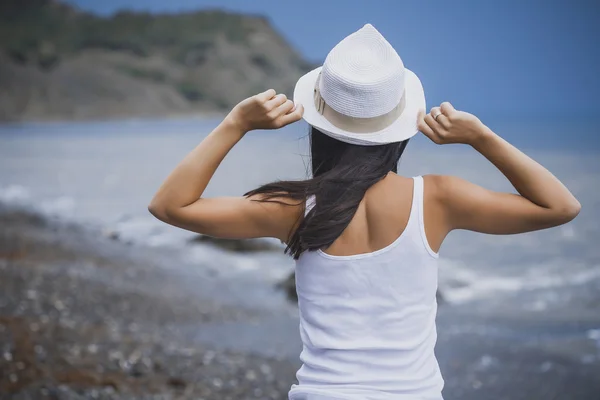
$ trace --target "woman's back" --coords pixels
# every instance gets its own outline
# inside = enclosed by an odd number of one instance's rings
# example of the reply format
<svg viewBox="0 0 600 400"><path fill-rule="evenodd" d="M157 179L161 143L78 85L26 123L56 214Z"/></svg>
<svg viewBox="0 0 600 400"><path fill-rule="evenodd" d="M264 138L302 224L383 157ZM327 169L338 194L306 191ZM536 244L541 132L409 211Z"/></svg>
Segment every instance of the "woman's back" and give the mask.
<svg viewBox="0 0 600 400"><path fill-rule="evenodd" d="M297 374L299 384L292 386L290 399L306 399L308 394L321 395L326 398L395 399L410 398L439 399L443 382L434 353L436 338L435 320L437 308L436 298L437 282L437 255L430 247L425 236L423 221L423 177L414 177L411 190L391 192L401 187L409 187L406 183L409 179L389 176L368 191L349 227L327 251L320 250L303 253L296 263L296 279L300 316L300 333L303 344L303 350L300 357L303 363ZM369 248L369 242L386 242L387 235L387 244L373 251L344 255L331 255L332 249L337 248L336 253L345 253L344 249ZM307 214L314 204L314 196L307 201ZM357 237L362 237L362 244L355 241ZM397 231L395 237L389 237L392 231Z"/></svg>

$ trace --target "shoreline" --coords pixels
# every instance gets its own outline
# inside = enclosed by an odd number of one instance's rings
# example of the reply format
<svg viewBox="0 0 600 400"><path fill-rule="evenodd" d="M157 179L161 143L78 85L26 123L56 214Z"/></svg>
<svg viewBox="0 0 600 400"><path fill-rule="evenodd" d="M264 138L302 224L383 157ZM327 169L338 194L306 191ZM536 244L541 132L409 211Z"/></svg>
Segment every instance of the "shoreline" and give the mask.
<svg viewBox="0 0 600 400"><path fill-rule="evenodd" d="M221 119L226 116L226 112L191 112L187 113L169 113L150 116L148 115L128 115L124 116L116 114L99 117L81 118L64 118L58 117L54 118L30 119L0 120L0 128L8 128L12 126L31 126L42 125L47 126L69 124L75 124L88 123L92 124L111 123L118 123L158 121L196 120L212 120Z"/></svg>
<svg viewBox="0 0 600 400"><path fill-rule="evenodd" d="M174 266L167 250L128 245L71 223L61 223L25 211L0 206L0 392L17 399L147 399L151 398L172 399L284 399L295 378L301 348L295 307L285 303L283 292L257 302L244 295L254 290L268 292L274 288L253 288L258 282L237 282L209 274L200 266L189 272L190 266ZM520 296L508 299L482 300L476 304L440 306L438 314L438 344L436 352L446 384L444 394L447 400L537 399L556 398L590 399L600 390L600 315L595 321L589 313L571 313L569 324L547 313L529 313L517 308ZM266 301L283 303L263 307Z"/></svg>
<svg viewBox="0 0 600 400"><path fill-rule="evenodd" d="M54 224L38 216L18 211L1 210L0 215L0 341L0 392L22 398L90 398L143 398L155 394L165 398L236 398L237 394L256 393L258 398L283 398L292 383L297 366L287 360L203 345L189 332L202 327L234 322L248 324L262 316L260 311L220 304L182 290L181 278L148 264L144 258L113 257L112 249L91 250L75 237L86 233L76 228ZM66 239L82 245L81 252L64 245ZM128 247L117 243L117 247Z"/></svg>

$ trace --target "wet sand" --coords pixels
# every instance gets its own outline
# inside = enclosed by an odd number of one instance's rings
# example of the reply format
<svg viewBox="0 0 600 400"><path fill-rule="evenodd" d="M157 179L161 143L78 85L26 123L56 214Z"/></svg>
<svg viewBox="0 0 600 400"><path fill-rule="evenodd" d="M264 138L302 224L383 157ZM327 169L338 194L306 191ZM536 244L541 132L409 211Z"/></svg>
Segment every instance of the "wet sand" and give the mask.
<svg viewBox="0 0 600 400"><path fill-rule="evenodd" d="M0 399L285 399L299 364L300 345L294 305L286 304L263 307L261 301L284 302L283 295L245 297L247 293L270 293L271 288L261 288L259 283L232 282L220 279L201 267L188 274L168 264L169 256L160 250L136 248L77 226L49 221L34 215L0 207ZM446 384L444 395L446 400L470 399L600 399L600 289L593 283L582 288L592 293L583 302L576 296L560 309L541 312L527 312L519 309L520 299L537 293L527 293L460 306L442 305L439 312L437 353Z"/></svg>

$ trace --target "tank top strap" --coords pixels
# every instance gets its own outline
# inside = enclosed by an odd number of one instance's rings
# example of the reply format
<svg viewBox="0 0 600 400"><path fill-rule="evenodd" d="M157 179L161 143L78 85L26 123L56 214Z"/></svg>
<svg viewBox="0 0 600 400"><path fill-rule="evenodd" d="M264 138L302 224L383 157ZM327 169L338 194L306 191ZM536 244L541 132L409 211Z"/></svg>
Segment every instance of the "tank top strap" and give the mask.
<svg viewBox="0 0 600 400"><path fill-rule="evenodd" d="M413 187L412 200L408 224L406 225L414 229L417 233L420 228L419 217L421 205L423 200L423 182L421 176L416 176L412 178L413 180Z"/></svg>
<svg viewBox="0 0 600 400"><path fill-rule="evenodd" d="M438 254L431 249L426 236L424 222L424 180L422 176L413 177L414 182L413 193L413 200L411 208L411 214L409 220L409 225L412 225L411 229L419 236L420 236L423 244L427 252L433 257L438 258Z"/></svg>

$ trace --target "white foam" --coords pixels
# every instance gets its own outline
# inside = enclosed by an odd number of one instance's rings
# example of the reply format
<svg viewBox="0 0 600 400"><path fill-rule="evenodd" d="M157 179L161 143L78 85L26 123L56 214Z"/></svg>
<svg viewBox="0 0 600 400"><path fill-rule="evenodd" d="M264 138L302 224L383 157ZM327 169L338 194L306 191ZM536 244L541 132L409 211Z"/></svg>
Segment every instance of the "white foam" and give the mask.
<svg viewBox="0 0 600 400"><path fill-rule="evenodd" d="M42 199L35 197L31 190L21 185L10 185L0 188L0 201L11 206L26 207L51 217L61 217L68 218L72 216L75 209L76 203L72 197L66 196L60 196L52 198Z"/></svg>
<svg viewBox="0 0 600 400"><path fill-rule="evenodd" d="M41 202L39 206L39 210L43 212L44 214L52 216L56 216L67 217L72 216L75 209L76 203L74 199L70 197L66 196L62 196L57 198L46 200Z"/></svg>
<svg viewBox="0 0 600 400"><path fill-rule="evenodd" d="M479 360L477 364L476 368L480 370L486 370L495 365L498 364L498 360L496 358L489 355L488 354L484 354Z"/></svg>
<svg viewBox="0 0 600 400"><path fill-rule="evenodd" d="M121 240L138 244L148 245L154 247L166 246L171 247L182 247L189 238L195 234L169 226L148 214L134 217L123 217L116 223L109 225L106 230L109 234L114 234Z"/></svg>
<svg viewBox="0 0 600 400"><path fill-rule="evenodd" d="M208 266L215 266L227 275L232 275L257 271L267 279L281 278L293 269L292 261L282 253L269 255L261 254L235 254L208 244L197 243L190 247L189 240L196 234L168 226L150 215L139 216L123 216L115 223L103 223L105 235L114 237L127 242L155 247L185 248L188 260ZM557 265L525 265L520 276L500 276L495 270L487 268L473 268L455 260L443 259L440 271L440 284L444 297L448 302L458 304L502 293L567 286L578 285L600 278L600 268L586 268L582 265L571 265L567 268L562 268L559 264L565 260L556 260ZM26 187L19 185L8 185L0 189L0 201L12 205L31 207L47 216L74 219L77 203L72 197L64 196L40 200ZM523 306L533 311L544 311L553 299L545 298ZM574 228L566 226L561 228L561 236L571 240L577 237ZM277 239L264 239L273 244L281 245ZM539 270L544 270L546 274L540 274ZM228 271L222 271L223 266Z"/></svg>
<svg viewBox="0 0 600 400"><path fill-rule="evenodd" d="M27 202L31 198L30 193L28 189L20 185L10 185L5 187L0 187L0 201L9 204L17 204L22 205Z"/></svg>
<svg viewBox="0 0 600 400"><path fill-rule="evenodd" d="M587 337L592 340L594 340L600 343L600 329L591 329L587 331Z"/></svg>
<svg viewBox="0 0 600 400"><path fill-rule="evenodd" d="M260 266L259 262L255 258L247 257L249 256L241 257L239 256L234 259L234 264L237 269L243 271L251 271L258 270Z"/></svg>
<svg viewBox="0 0 600 400"><path fill-rule="evenodd" d="M564 269L559 273L550 274L551 269L546 266L542 265L527 269L527 274L511 277L492 275L488 271L482 270L470 269L455 261L444 260L440 275L440 283L445 299L451 303L462 303L479 298L492 296L499 293L514 292L524 290L544 289L558 287L580 285L600 278L600 267L588 269L578 269L573 266ZM532 305L532 309L539 310L545 309L547 305L543 300ZM445 283L457 280L462 284L458 287ZM548 271L546 275L539 274L540 269Z"/></svg>

